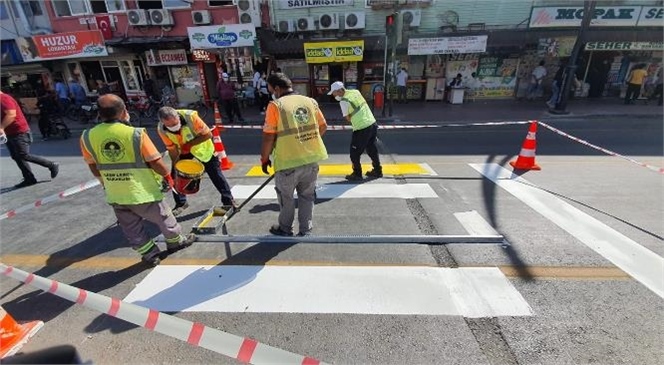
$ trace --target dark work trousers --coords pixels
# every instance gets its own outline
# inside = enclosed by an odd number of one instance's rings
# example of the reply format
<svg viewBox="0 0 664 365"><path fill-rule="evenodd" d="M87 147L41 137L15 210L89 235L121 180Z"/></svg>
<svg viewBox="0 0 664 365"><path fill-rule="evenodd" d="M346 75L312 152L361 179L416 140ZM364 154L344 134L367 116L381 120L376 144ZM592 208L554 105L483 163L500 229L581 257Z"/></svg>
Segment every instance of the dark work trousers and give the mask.
<svg viewBox="0 0 664 365"><path fill-rule="evenodd" d="M641 86L640 84L634 84L628 83L627 89L624 100L625 104L633 103L634 100L638 98L640 94Z"/></svg>
<svg viewBox="0 0 664 365"><path fill-rule="evenodd" d="M26 182L35 182L37 181L30 167L29 162L51 169L55 164L51 161L47 160L42 157L30 154L30 145L32 142L32 137L30 133L23 133L11 136L7 135L7 147L11 157L16 163L22 173L23 177Z"/></svg>
<svg viewBox="0 0 664 365"><path fill-rule="evenodd" d="M51 122L49 117L48 114L40 112L40 114L38 122L38 126L43 138L47 138L50 137L50 128Z"/></svg>
<svg viewBox="0 0 664 365"><path fill-rule="evenodd" d="M239 103L237 99L233 99L231 100L222 100L222 103L227 115L228 123L233 123L236 118L239 122L243 122L244 120L241 114Z"/></svg>
<svg viewBox="0 0 664 365"><path fill-rule="evenodd" d="M378 150L376 146L378 128L377 123L373 123L371 126L357 131L353 131L350 149L350 158L352 163L353 173L362 175L362 169L360 161L360 157L365 150L371 159L372 163L374 169L380 169L381 167Z"/></svg>
<svg viewBox="0 0 664 365"><path fill-rule="evenodd" d="M658 101L658 105L662 106L664 99L663 85L662 84L658 84L655 89L651 97L651 99L657 99Z"/></svg>
<svg viewBox="0 0 664 365"><path fill-rule="evenodd" d="M203 163L206 173L215 187L221 195L221 201L223 205L231 205L233 201L233 198L229 184L222 172L219 159L214 155L208 162ZM175 201L176 207L184 204L187 202L186 195L177 193L173 189L173 196ZM190 154L180 155L180 160L187 159L192 159L195 157ZM172 172L172 176L175 180L176 174L175 170L173 166Z"/></svg>

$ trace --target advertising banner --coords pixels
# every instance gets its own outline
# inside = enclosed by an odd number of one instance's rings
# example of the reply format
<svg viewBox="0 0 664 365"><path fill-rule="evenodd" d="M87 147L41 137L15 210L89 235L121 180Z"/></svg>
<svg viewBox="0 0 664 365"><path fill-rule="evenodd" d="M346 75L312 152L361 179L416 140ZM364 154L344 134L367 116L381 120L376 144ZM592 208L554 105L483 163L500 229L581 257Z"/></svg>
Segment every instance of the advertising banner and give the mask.
<svg viewBox="0 0 664 365"><path fill-rule="evenodd" d="M602 42L590 42L586 43L585 50L590 51L613 51L617 50L624 51L660 51L664 50L664 42L615 42L606 41Z"/></svg>
<svg viewBox="0 0 664 365"><path fill-rule="evenodd" d="M543 38L539 38L538 51L538 57L569 57L571 53L577 38L572 36L572 37Z"/></svg>
<svg viewBox="0 0 664 365"><path fill-rule="evenodd" d="M256 39L256 30L254 24L232 24L228 25L220 25L193 27L188 27L188 33L191 49L206 49L254 46L254 39Z"/></svg>
<svg viewBox="0 0 664 365"><path fill-rule="evenodd" d="M551 7L532 7L529 28L555 27L580 27L583 16L583 7L563 6L555 6ZM640 16L642 8L641 6L617 6L613 7L596 7L590 25L593 26L625 26L629 27L636 26Z"/></svg>
<svg viewBox="0 0 664 365"><path fill-rule="evenodd" d="M354 6L354 0L276 0L279 9L296 9L301 8L322 7L345 6Z"/></svg>
<svg viewBox="0 0 664 365"><path fill-rule="evenodd" d="M319 63L342 62L355 62L363 60L364 46L364 40L353 40L355 41L332 42L304 43L304 48L305 58L307 63Z"/></svg>
<svg viewBox="0 0 664 365"><path fill-rule="evenodd" d="M102 34L98 29L91 31L86 31L70 32L35 36L31 38L16 37L17 45L25 62L59 59L87 57L96 57L108 55Z"/></svg>
<svg viewBox="0 0 664 365"><path fill-rule="evenodd" d="M446 54L455 54L482 53L486 51L488 36L484 35L478 36L456 37L422 38L413 38L409 39L408 48L408 55L423 55Z"/></svg>

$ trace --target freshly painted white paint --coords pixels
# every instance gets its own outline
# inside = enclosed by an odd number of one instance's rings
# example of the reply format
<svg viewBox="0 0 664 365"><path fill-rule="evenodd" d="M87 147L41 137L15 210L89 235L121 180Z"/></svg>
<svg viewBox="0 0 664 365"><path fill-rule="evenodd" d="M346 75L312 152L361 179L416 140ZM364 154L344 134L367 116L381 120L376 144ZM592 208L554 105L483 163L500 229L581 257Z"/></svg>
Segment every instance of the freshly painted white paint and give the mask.
<svg viewBox="0 0 664 365"><path fill-rule="evenodd" d="M452 268L386 266L199 266L160 265L147 275L124 300L160 311L287 313L342 313L408 315L461 315L470 317L515 316L533 315L531 309L505 276L496 268Z"/></svg>
<svg viewBox="0 0 664 365"><path fill-rule="evenodd" d="M459 212L453 214L470 235L498 235L498 233L477 211L474 210L466 212Z"/></svg>
<svg viewBox="0 0 664 365"><path fill-rule="evenodd" d="M427 198L438 198L438 196L432 188L427 184L392 184L370 183L362 184L326 184L320 185L317 189L317 199L324 199L353 198L391 198L404 199ZM232 189L233 196L237 199L245 199L257 189L260 185L234 185ZM274 189L274 185L268 185L261 190L253 199L276 199L276 193Z"/></svg>
<svg viewBox="0 0 664 365"><path fill-rule="evenodd" d="M419 165L428 172L429 175L434 176L438 176L438 173L427 163L420 163Z"/></svg>
<svg viewBox="0 0 664 365"><path fill-rule="evenodd" d="M596 219L557 197L545 191L534 186L526 180L515 175L510 171L494 163L490 164L470 164L470 166L536 211L563 229L647 287L659 296L664 298L664 258L644 247Z"/></svg>

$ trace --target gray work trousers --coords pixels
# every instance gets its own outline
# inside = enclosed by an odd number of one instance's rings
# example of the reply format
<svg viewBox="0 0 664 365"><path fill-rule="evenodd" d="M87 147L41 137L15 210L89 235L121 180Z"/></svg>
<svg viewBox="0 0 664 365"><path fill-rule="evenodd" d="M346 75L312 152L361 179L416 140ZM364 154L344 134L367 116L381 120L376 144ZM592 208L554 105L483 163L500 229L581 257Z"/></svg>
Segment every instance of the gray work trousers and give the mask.
<svg viewBox="0 0 664 365"><path fill-rule="evenodd" d="M275 188L280 206L280 211L278 221L280 228L284 231L292 233L295 211L294 191L297 191L298 199L298 211L299 233L305 234L310 232L313 227L312 221L314 204L316 195L316 183L319 170L318 162L290 169L282 170L275 173Z"/></svg>
<svg viewBox="0 0 664 365"><path fill-rule="evenodd" d="M180 236L182 228L173 215L170 207L163 201L147 203L136 205L122 205L114 204L112 205L120 227L133 249L138 249L153 239L148 236L144 226L143 219L155 224L167 240L176 238Z"/></svg>

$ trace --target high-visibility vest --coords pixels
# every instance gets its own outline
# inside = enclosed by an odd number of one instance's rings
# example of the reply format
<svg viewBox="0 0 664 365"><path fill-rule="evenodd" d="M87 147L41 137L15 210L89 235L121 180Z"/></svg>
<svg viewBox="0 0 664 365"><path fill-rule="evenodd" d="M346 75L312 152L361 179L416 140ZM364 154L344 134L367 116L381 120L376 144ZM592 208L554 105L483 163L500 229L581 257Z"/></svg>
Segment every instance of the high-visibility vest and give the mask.
<svg viewBox="0 0 664 365"><path fill-rule="evenodd" d="M277 138L273 154L273 166L275 171L279 171L297 167L327 159L328 155L320 134L316 115L317 107L313 99L300 95L290 95L280 97L277 101L272 101L277 107L279 111L279 120L277 126Z"/></svg>
<svg viewBox="0 0 664 365"><path fill-rule="evenodd" d="M160 120L158 124L158 129L163 132L176 146L181 146L185 143L190 141L197 137L194 131L192 118L193 114L198 112L191 110L186 110L182 109L177 111L181 117L185 120L185 124L181 126L181 130L177 133L170 132L163 124ZM204 142L194 146L191 148L190 153L199 160L204 163L208 162L214 155L214 144L211 138Z"/></svg>
<svg viewBox="0 0 664 365"><path fill-rule="evenodd" d="M104 186L107 202L111 204L132 205L161 201L163 197L160 178L148 165L141 154L141 137L144 129L131 127L121 123L102 123L89 130L85 130L81 137L85 147L92 156L101 175Z"/></svg>
<svg viewBox="0 0 664 365"><path fill-rule="evenodd" d="M349 115L351 119L352 129L355 131L367 128L376 122L375 118L362 94L357 90L345 90L345 93L342 99L350 104Z"/></svg>

